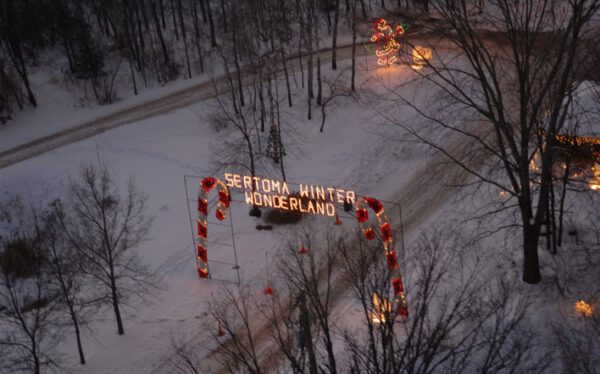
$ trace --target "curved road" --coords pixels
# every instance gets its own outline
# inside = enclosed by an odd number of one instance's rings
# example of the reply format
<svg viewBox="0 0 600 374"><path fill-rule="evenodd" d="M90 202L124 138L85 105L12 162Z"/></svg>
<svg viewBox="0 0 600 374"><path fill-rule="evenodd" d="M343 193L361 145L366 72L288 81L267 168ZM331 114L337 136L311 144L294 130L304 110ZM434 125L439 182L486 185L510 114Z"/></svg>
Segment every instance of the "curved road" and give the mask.
<svg viewBox="0 0 600 374"><path fill-rule="evenodd" d="M201 101L216 97L215 86L220 90L219 95L227 91L227 78L224 74L210 81L201 83L185 89L117 111L88 122L79 125L35 140L4 151L0 152L0 169L19 162L42 154L65 145L85 139L119 126L128 124L194 104ZM338 60L343 60L351 58L352 45L338 46ZM433 35L417 34L406 37L416 44L427 39L430 44ZM320 51L323 66L331 61L331 48ZM300 66L298 57L290 57L288 69L298 71ZM357 46L358 57L361 53L361 47ZM243 75L248 76L247 71Z"/></svg>
<svg viewBox="0 0 600 374"><path fill-rule="evenodd" d="M222 94L227 91L227 77L222 75L209 81L106 115L99 118L18 146L0 153L0 169L19 162L42 154L65 145L91 137L111 129L191 105L217 96L215 88ZM440 161L444 157L441 155L429 161L427 166L420 172L401 190L394 195L393 200L402 202L404 221L408 223L404 227L405 235L416 232L418 226L441 206L455 191L438 183L428 184L427 180L438 173L446 175L464 175L457 167L451 165L439 170ZM440 40L433 32L406 36L415 45L425 43L439 49L449 47L447 43ZM351 58L352 44L338 47L338 60L345 60ZM207 352L202 361L218 373L219 368L215 361L214 352ZM298 56L287 59L289 63L288 69L298 72L300 65ZM168 362L162 358L152 373L161 373L168 369ZM323 66L331 61L331 49L325 49L320 52ZM270 344L268 334L261 334L256 343L261 346ZM450 143L450 148L459 150L463 145L460 138ZM204 339L203 333L199 333L188 342L193 345ZM357 57L362 56L362 43L357 48ZM338 289L334 294L341 295L348 290ZM401 201L409 195L411 200ZM279 358L268 357L272 360ZM247 71L243 76L248 76Z"/></svg>

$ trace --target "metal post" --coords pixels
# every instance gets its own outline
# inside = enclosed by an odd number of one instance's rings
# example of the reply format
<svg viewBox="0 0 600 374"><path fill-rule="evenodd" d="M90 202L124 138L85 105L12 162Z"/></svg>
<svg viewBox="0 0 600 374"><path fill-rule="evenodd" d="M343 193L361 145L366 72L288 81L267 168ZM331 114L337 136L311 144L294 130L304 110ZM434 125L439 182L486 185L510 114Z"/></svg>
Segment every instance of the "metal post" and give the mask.
<svg viewBox="0 0 600 374"><path fill-rule="evenodd" d="M232 238L234 254L234 258L235 264L234 269L236 270L238 282L238 285L241 285L241 281L239 271L240 265L239 267L237 256L237 251L235 243L235 237L233 227L233 223L232 216L233 211L230 206L229 210L230 226Z"/></svg>

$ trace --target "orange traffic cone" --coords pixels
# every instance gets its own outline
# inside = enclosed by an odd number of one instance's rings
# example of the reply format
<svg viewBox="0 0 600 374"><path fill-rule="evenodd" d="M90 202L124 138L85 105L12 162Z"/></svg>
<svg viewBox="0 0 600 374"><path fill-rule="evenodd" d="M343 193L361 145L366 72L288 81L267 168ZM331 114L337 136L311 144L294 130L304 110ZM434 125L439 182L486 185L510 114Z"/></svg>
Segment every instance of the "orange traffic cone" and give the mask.
<svg viewBox="0 0 600 374"><path fill-rule="evenodd" d="M304 254L308 253L308 252L303 243L303 239L302 241L302 246L300 252L299 250L299 254L305 255Z"/></svg>
<svg viewBox="0 0 600 374"><path fill-rule="evenodd" d="M334 223L336 225L341 225L341 222L337 213L336 212L335 218L336 216L336 219Z"/></svg>
<svg viewBox="0 0 600 374"><path fill-rule="evenodd" d="M269 281L267 281L267 286L264 292L266 296L267 295L271 295L274 294L274 290L270 287Z"/></svg>
<svg viewBox="0 0 600 374"><path fill-rule="evenodd" d="M266 282L266 286L267 286L264 292L266 296L267 295L272 295L274 292L270 285L269 278L270 278L269 273L268 253L269 252L265 252L266 270L266 278L267 278Z"/></svg>
<svg viewBox="0 0 600 374"><path fill-rule="evenodd" d="M220 322L218 324L218 336L221 337L225 335L225 332L222 330Z"/></svg>

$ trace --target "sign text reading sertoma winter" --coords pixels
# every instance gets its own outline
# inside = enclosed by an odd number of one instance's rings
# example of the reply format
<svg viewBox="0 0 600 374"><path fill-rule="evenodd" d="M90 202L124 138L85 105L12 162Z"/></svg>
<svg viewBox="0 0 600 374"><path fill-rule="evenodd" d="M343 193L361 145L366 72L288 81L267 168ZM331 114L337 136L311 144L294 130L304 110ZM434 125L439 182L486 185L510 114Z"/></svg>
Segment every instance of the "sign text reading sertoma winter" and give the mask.
<svg viewBox="0 0 600 374"><path fill-rule="evenodd" d="M353 205L356 203L356 195L354 191L331 187L318 186L306 184L299 184L299 192L291 194L288 185L285 181L278 181L266 178L253 177L244 175L225 173L226 184L229 188L244 189L245 203L257 206L273 207L278 209L331 216L335 216L335 203L349 203Z"/></svg>

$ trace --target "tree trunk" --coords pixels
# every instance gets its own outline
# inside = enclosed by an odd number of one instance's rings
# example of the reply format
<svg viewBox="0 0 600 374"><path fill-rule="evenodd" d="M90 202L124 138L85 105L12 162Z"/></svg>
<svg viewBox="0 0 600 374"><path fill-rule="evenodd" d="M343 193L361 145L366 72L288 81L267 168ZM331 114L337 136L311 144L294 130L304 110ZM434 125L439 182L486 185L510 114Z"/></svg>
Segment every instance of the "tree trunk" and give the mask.
<svg viewBox="0 0 600 374"><path fill-rule="evenodd" d="M339 11L340 1L336 0L335 4L334 25L332 43L332 70L336 70L337 68L337 37L338 33L339 15Z"/></svg>
<svg viewBox="0 0 600 374"><path fill-rule="evenodd" d="M321 105L322 101L322 85L321 66L320 45L319 28L318 21L315 16L315 32L316 44L317 66L317 87L318 85L317 92L317 97L316 101L317 105Z"/></svg>
<svg viewBox="0 0 600 374"><path fill-rule="evenodd" d="M356 40L357 36L356 27L356 4L357 3L353 2L352 7L352 57L351 80L351 90L355 92L355 85L356 65Z"/></svg>
<svg viewBox="0 0 600 374"><path fill-rule="evenodd" d="M124 330L121 316L120 311L118 298L117 291L116 282L114 276L111 275L111 280L110 278L111 286L112 302L116 320L117 322L118 332L119 336L124 334Z"/></svg>
<svg viewBox="0 0 600 374"><path fill-rule="evenodd" d="M161 49L163 57L163 61L165 65L169 65L169 57L165 41L163 37L159 22L158 14L156 8L155 4L153 1L151 8L152 6L152 12L153 18L155 23L156 31L158 35L161 47Z"/></svg>
<svg viewBox="0 0 600 374"><path fill-rule="evenodd" d="M286 177L284 165L283 155L284 151L282 139L281 134L280 109L279 106L279 97L278 86L279 85L275 84L276 94L276 98L275 103L276 101L277 119L277 126L279 146L279 162L282 175L282 179L285 183Z"/></svg>
<svg viewBox="0 0 600 374"><path fill-rule="evenodd" d="M179 36L176 19L174 5L173 0L170 0L170 4L172 16L173 25L175 33L176 39L177 40L179 40Z"/></svg>
<svg viewBox="0 0 600 374"><path fill-rule="evenodd" d="M306 343L306 347L309 360L309 374L318 374L317 367L316 357L315 353L312 340L311 325L310 315L308 310L306 298L306 294L302 292L300 306L301 310L301 314L305 316L305 326L300 327L305 334Z"/></svg>
<svg viewBox="0 0 600 374"><path fill-rule="evenodd" d="M290 83L288 70L287 68L286 57L283 50L283 46L281 49L281 55L286 81L286 88L287 92L288 104L291 109L292 106L292 101Z"/></svg>
<svg viewBox="0 0 600 374"><path fill-rule="evenodd" d="M364 0L360 0L360 3L361 5L363 18L366 18L367 16L365 7Z"/></svg>
<svg viewBox="0 0 600 374"><path fill-rule="evenodd" d="M223 22L223 32L226 33L228 32L227 13L226 15L225 8L225 4L224 0L221 0L220 3L222 20Z"/></svg>
<svg viewBox="0 0 600 374"><path fill-rule="evenodd" d="M31 353L33 358L34 364L34 371L33 369L34 374L40 374L41 365L39 357L39 353L38 350L37 345L33 337L32 338L32 346Z"/></svg>
<svg viewBox="0 0 600 374"><path fill-rule="evenodd" d="M321 107L322 119L322 121L321 126L319 131L322 133L323 131L326 119L326 114L325 110L326 106L326 103L323 103Z"/></svg>
<svg viewBox="0 0 600 374"><path fill-rule="evenodd" d="M259 93L260 109L261 131L262 132L266 131L265 130L265 124L266 110L264 100L264 79L263 74L261 68L259 75Z"/></svg>
<svg viewBox="0 0 600 374"><path fill-rule="evenodd" d="M523 281L530 284L537 284L541 279L539 265L538 252L539 230L536 230L535 227L528 222L523 222L523 253L524 257L523 262Z"/></svg>
<svg viewBox="0 0 600 374"><path fill-rule="evenodd" d="M130 59L128 59L128 61L131 73L132 82L134 90L134 95L137 95L138 94L137 87L133 65Z"/></svg>
<svg viewBox="0 0 600 374"><path fill-rule="evenodd" d="M564 206L569 178L568 177L570 169L570 161L571 160L567 159L565 167L565 175L563 179L563 183L560 200L559 215L559 222L557 243L558 247L562 247L563 224L563 220Z"/></svg>
<svg viewBox="0 0 600 374"><path fill-rule="evenodd" d="M208 0L206 5L208 16L209 24L210 28L211 42L212 47L217 47L216 37L213 19L211 7L210 2L210 0Z"/></svg>
<svg viewBox="0 0 600 374"><path fill-rule="evenodd" d="M199 0L199 2L202 14L203 22L206 23L207 21L206 9L205 8L204 0Z"/></svg>
<svg viewBox="0 0 600 374"><path fill-rule="evenodd" d="M311 99L314 97L313 82L313 25L314 19L312 9L312 4L313 0L308 0L307 19L308 43L308 59L307 94L308 120L312 119L312 108Z"/></svg>
<svg viewBox="0 0 600 374"><path fill-rule="evenodd" d="M187 38L184 19L183 15L182 4L181 0L177 0L178 4L178 10L181 27L181 31L184 44L185 55L186 59L188 75L188 79L192 77L190 62L188 47Z"/></svg>
<svg viewBox="0 0 600 374"><path fill-rule="evenodd" d="M86 363L81 340L79 324L73 310L71 310L71 317L73 321L75 330L77 344L79 357L80 359L80 364L84 365Z"/></svg>
<svg viewBox="0 0 600 374"><path fill-rule="evenodd" d="M236 75L238 87L240 102L240 106L242 107L245 105L241 75L241 72L239 60L239 50L238 33L237 28L233 27L233 46L234 60L236 71ZM233 18L234 22L238 21L237 20L237 12L234 10L232 19Z"/></svg>
<svg viewBox="0 0 600 374"><path fill-rule="evenodd" d="M204 72L202 50L200 37L199 24L197 9L197 5L195 1L192 1L193 6L194 28L194 38L198 55L198 60L200 65L200 69L203 74Z"/></svg>

